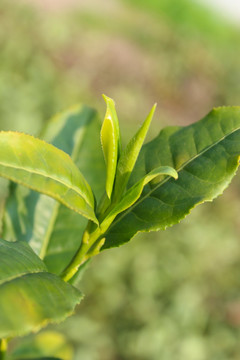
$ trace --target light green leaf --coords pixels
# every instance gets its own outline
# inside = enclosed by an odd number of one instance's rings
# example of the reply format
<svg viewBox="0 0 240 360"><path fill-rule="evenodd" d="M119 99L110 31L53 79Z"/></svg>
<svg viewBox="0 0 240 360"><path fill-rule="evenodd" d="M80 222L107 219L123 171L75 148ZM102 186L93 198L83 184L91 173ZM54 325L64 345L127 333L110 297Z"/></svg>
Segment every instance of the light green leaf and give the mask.
<svg viewBox="0 0 240 360"><path fill-rule="evenodd" d="M106 100L107 108L104 120L102 125L101 132L101 141L104 155L107 169L106 184L106 192L109 199L111 198L115 177L118 158L121 150L119 125L117 115L115 108L115 104L113 100L104 95L103 95L105 102Z"/></svg>
<svg viewBox="0 0 240 360"><path fill-rule="evenodd" d="M116 178L114 188L114 197L113 201L117 202L122 196L127 185L129 178L134 167L140 151L141 149L149 128L156 108L156 103L151 110L148 116L142 126L130 141L121 155L118 162L117 169Z"/></svg>
<svg viewBox="0 0 240 360"><path fill-rule="evenodd" d="M26 242L8 242L4 240L0 240L0 332L0 338L6 338L18 336L37 330L50 323L63 321L67 316L71 315L75 307L80 301L82 297L80 292L69 284L64 282L57 276L48 272L45 265L34 253Z"/></svg>
<svg viewBox="0 0 240 360"><path fill-rule="evenodd" d="M3 237L8 240L27 240L36 253L42 257L46 263L50 271L59 274L67 265L75 253L79 246L83 232L87 223L86 219L62 205L47 196L28 190L18 185L16 191L12 191L7 203L7 207L5 213L4 232ZM60 114L49 122L42 133L42 137L46 140L67 153L71 156L76 165L90 184L98 200L104 191L105 181L105 165L101 150L99 135L101 125L95 111L85 106L78 105Z"/></svg>
<svg viewBox="0 0 240 360"><path fill-rule="evenodd" d="M118 246L130 240L137 232L142 231L162 230L177 223L182 219L198 204L212 200L223 192L235 174L239 164L240 146L240 107L223 107L212 110L203 120L186 127L167 127L152 141L143 147L130 180L130 186L136 182L152 169L161 166L172 166L178 171L178 180L167 178L145 187L139 200L131 207L124 212L118 215L105 235L106 239L105 244L102 249Z"/></svg>
<svg viewBox="0 0 240 360"><path fill-rule="evenodd" d="M129 189L122 198L110 212L100 226L104 227L105 226L109 226L118 214L119 214L130 207L131 206L138 200L142 193L144 186L148 184L149 182L158 177L161 175L165 175L170 176L176 179L178 178L178 174L173 168L166 166L162 166L153 170L136 183L136 184Z"/></svg>
<svg viewBox="0 0 240 360"><path fill-rule="evenodd" d="M80 172L67 154L53 146L29 135L13 132L0 132L0 176L4 177L28 187L34 190L48 195L61 202L66 206L97 223L93 208L94 208L94 199L90 187Z"/></svg>

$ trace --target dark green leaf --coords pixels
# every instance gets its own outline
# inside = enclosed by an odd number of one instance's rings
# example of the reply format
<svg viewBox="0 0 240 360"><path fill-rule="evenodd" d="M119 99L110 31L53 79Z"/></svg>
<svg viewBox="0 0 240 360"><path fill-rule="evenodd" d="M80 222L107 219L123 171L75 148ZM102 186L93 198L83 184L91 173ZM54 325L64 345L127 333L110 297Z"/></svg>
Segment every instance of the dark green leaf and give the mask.
<svg viewBox="0 0 240 360"><path fill-rule="evenodd" d="M0 338L7 338L21 335L38 330L49 323L62 321L68 316L72 314L75 307L80 301L82 297L80 292L69 284L64 282L57 276L48 272L45 265L35 254L26 242L8 242L4 240L0 240L0 334Z"/></svg>
<svg viewBox="0 0 240 360"><path fill-rule="evenodd" d="M229 184L239 165L240 143L240 107L223 107L212 110L203 120L186 127L169 127L161 131L155 139L143 147L130 180L130 186L135 183L147 173L158 166L170 166L178 170L178 180L167 178L145 187L141 198L130 208L116 218L106 234L106 242L102 249L118 246L128 241L139 231L162 230L177 223L187 215L196 205L206 201L210 201L222 193Z"/></svg>

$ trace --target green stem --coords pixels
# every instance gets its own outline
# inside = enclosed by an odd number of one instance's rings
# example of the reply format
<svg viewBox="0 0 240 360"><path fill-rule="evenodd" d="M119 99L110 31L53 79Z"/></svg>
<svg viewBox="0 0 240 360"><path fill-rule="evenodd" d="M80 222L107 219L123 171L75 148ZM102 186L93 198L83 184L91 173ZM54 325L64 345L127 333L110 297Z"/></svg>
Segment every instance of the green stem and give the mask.
<svg viewBox="0 0 240 360"><path fill-rule="evenodd" d="M114 219L114 217L107 219L106 217L107 215L114 205L109 206L109 200L105 194L98 209L98 217L100 221L100 225L96 229L96 225L90 220L83 235L81 244L78 250L73 258L70 263L61 274L61 278L66 282L70 280L77 272L80 266L84 263L90 258L98 254L105 241L104 235Z"/></svg>
<svg viewBox="0 0 240 360"><path fill-rule="evenodd" d="M6 359L7 345L7 340L5 339L1 339L0 342L0 360L4 360Z"/></svg>
<svg viewBox="0 0 240 360"><path fill-rule="evenodd" d="M98 240L101 236L102 232L100 228L98 228L90 234L87 227L83 235L83 236L81 244L76 254L70 263L67 267L63 272L61 276L64 281L69 281L76 273L81 265L93 255L89 254L88 256L88 252Z"/></svg>

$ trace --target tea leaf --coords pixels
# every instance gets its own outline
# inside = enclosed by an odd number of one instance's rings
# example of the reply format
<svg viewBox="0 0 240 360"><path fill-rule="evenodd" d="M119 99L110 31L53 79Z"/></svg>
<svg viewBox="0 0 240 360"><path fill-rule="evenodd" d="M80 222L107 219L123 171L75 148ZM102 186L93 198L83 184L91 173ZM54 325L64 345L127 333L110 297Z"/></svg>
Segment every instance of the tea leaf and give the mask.
<svg viewBox="0 0 240 360"><path fill-rule="evenodd" d="M97 223L93 208L94 208L94 198L90 187L82 175L67 154L53 146L29 135L12 132L0 132L0 176L4 177L28 187L34 190L50 196L61 202L66 206Z"/></svg>
<svg viewBox="0 0 240 360"><path fill-rule="evenodd" d="M115 104L113 100L104 95L103 95L105 102L106 100L107 108L106 112L101 131L101 141L104 155L107 169L106 184L106 192L109 199L111 198L116 171L118 157L121 150L120 137L120 133L118 120L115 108Z"/></svg>
<svg viewBox="0 0 240 360"><path fill-rule="evenodd" d="M136 202L139 198L143 190L144 186L148 184L151 181L161 175L165 175L170 176L176 179L178 178L178 174L173 168L165 166L162 166L158 168L153 170L149 173L142 179L135 184L135 185L130 188L119 202L112 210L105 219L102 225L107 224L112 222L117 215L127 209Z"/></svg>
<svg viewBox="0 0 240 360"><path fill-rule="evenodd" d="M81 293L69 284L65 283L57 276L48 272L46 266L34 253L26 242L9 242L0 239L0 333L0 337L3 338L18 336L37 330L50 323L63 321L67 316L71 315L75 307L80 301L82 297Z"/></svg>
<svg viewBox="0 0 240 360"><path fill-rule="evenodd" d="M43 258L50 271L59 274L67 265L75 253L79 246L83 232L88 221L77 213L73 211L47 196L29 190L18 185L16 190L11 192L11 196L8 200L5 212L4 230L3 237L8 240L27 240L36 253ZM105 182L105 165L101 150L99 135L101 125L96 112L92 109L85 106L77 105L62 113L53 118L47 125L41 136L45 140L69 154L76 165L84 175L91 186L98 201L104 190Z"/></svg>
<svg viewBox="0 0 240 360"><path fill-rule="evenodd" d="M145 121L141 127L128 144L120 157L118 162L117 169L116 180L114 188L114 200L117 202L121 197L124 191L139 154L151 123L156 107L156 103L151 110L148 116Z"/></svg>
<svg viewBox="0 0 240 360"><path fill-rule="evenodd" d="M177 223L182 219L198 204L212 200L223 192L235 174L239 164L240 146L240 107L223 107L214 109L203 120L186 127L170 127L163 129L155 139L143 147L130 180L130 185L135 183L149 171L159 166L170 166L176 169L179 176L177 180L166 178L150 186L145 187L142 195L137 202L124 212L118 215L105 235L106 241L102 249L118 246L128 241L139 231L151 231L162 230Z"/></svg>

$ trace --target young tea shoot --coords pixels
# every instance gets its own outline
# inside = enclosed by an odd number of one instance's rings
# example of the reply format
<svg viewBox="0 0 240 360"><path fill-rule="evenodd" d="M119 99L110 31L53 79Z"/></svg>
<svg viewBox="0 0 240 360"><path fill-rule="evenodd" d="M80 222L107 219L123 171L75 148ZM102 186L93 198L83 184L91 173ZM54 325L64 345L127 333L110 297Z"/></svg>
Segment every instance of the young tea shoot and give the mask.
<svg viewBox="0 0 240 360"><path fill-rule="evenodd" d="M120 129L114 101L104 95L107 107L102 126L94 109L78 105L54 117L42 131L41 139L18 132L0 132L0 155L1 197L3 208L1 212L0 271L0 359L19 360L25 357L7 353L8 339L37 331L49 323L58 323L73 313L76 305L80 303L82 295L78 288L80 279L86 266L91 258L106 249L119 246L131 240L136 233L163 230L181 221L197 205L214 199L227 188L238 168L240 151L240 107L222 107L214 109L200 121L185 127L168 127L162 130L156 138L143 145L155 111L155 104L146 119L124 149L122 149Z"/></svg>

